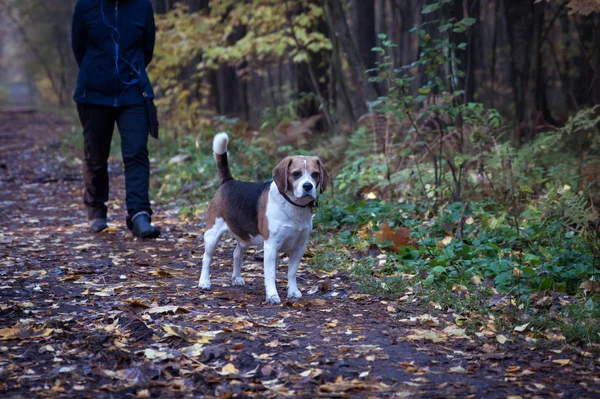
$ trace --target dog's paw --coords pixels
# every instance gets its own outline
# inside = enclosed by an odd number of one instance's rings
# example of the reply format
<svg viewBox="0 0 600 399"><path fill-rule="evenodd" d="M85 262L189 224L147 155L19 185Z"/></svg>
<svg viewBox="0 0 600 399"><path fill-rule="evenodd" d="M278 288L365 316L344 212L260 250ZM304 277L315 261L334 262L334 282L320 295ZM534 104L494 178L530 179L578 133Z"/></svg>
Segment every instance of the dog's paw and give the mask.
<svg viewBox="0 0 600 399"><path fill-rule="evenodd" d="M296 298L297 299L302 297L302 296L301 292L297 289L291 290L293 289L288 289L288 293L287 297L288 299L292 299Z"/></svg>
<svg viewBox="0 0 600 399"><path fill-rule="evenodd" d="M232 280L232 286L244 286L245 284L245 282L243 278L241 277L233 277Z"/></svg>
<svg viewBox="0 0 600 399"><path fill-rule="evenodd" d="M199 281L198 286L198 288L206 290L210 289L211 285L210 281Z"/></svg>
<svg viewBox="0 0 600 399"><path fill-rule="evenodd" d="M266 302L272 304L278 304L281 302L280 298L276 293L275 295L267 296L266 298Z"/></svg>

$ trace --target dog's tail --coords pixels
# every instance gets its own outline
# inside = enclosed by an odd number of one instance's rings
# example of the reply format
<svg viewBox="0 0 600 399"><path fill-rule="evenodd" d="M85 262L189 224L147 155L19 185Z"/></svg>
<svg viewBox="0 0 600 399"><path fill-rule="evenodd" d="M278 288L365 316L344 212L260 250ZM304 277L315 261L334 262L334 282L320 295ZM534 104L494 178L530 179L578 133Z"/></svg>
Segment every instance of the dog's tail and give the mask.
<svg viewBox="0 0 600 399"><path fill-rule="evenodd" d="M216 134L213 140L213 149L215 160L216 160L219 178L219 185L221 185L227 181L232 180L233 178L229 167L227 155L228 135L224 132Z"/></svg>

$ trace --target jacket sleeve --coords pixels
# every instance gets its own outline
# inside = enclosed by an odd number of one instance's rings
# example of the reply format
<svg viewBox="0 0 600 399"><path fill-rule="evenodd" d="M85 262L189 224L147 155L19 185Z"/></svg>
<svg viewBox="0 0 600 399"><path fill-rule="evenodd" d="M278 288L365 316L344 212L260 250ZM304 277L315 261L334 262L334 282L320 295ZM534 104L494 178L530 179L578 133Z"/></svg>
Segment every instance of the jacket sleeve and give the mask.
<svg viewBox="0 0 600 399"><path fill-rule="evenodd" d="M80 1L78 1L75 7L73 15L72 26L71 43L74 56L77 63L80 68L85 54L87 42L87 31L85 23L84 13L83 8Z"/></svg>
<svg viewBox="0 0 600 399"><path fill-rule="evenodd" d="M149 65L153 57L155 41L156 30L153 10L152 5L148 1L147 7L145 27L143 42L143 50L144 62L145 66Z"/></svg>

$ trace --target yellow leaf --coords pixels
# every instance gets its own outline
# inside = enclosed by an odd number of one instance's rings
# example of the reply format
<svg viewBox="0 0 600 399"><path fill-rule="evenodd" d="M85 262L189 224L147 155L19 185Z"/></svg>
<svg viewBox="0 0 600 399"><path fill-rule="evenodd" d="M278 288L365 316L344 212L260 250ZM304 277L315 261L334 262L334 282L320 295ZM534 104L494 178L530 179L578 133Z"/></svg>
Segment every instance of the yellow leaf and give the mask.
<svg viewBox="0 0 600 399"><path fill-rule="evenodd" d="M265 346L272 348L277 347L279 345L279 341L276 339L270 342L265 344Z"/></svg>
<svg viewBox="0 0 600 399"><path fill-rule="evenodd" d="M569 364L572 361L569 359L556 359L552 362L555 363L561 366L565 366Z"/></svg>
<svg viewBox="0 0 600 399"><path fill-rule="evenodd" d="M453 238L452 236L446 236L442 241L443 245L446 246L447 246L452 242Z"/></svg>
<svg viewBox="0 0 600 399"><path fill-rule="evenodd" d="M306 378L315 378L322 374L322 370L318 369L309 369L305 371L299 374L303 377Z"/></svg>
<svg viewBox="0 0 600 399"><path fill-rule="evenodd" d="M449 369L449 372L452 373L462 374L466 373L466 370L461 366L457 366Z"/></svg>
<svg viewBox="0 0 600 399"><path fill-rule="evenodd" d="M224 375L238 374L239 370L231 363L226 364L228 365L223 366L222 370L219 372L217 374Z"/></svg>
<svg viewBox="0 0 600 399"><path fill-rule="evenodd" d="M22 340L26 339L43 338L48 337L55 329L43 328L37 329L31 326L23 325L19 325L14 327L0 329L0 340L10 340L17 339Z"/></svg>
<svg viewBox="0 0 600 399"><path fill-rule="evenodd" d="M511 365L513 366L509 366L506 370L506 373L512 373L516 372L520 370L520 368L519 366Z"/></svg>
<svg viewBox="0 0 600 399"><path fill-rule="evenodd" d="M326 326L334 328L335 327L338 325L338 320L333 320L330 322L326 323Z"/></svg>

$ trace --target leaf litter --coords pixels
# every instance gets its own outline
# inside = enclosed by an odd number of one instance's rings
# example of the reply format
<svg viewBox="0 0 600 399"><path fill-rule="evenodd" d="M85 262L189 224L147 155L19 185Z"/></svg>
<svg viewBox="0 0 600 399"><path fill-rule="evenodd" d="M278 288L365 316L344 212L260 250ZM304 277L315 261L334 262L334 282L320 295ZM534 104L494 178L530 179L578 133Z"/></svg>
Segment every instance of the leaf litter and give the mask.
<svg viewBox="0 0 600 399"><path fill-rule="evenodd" d="M445 312L440 304L431 304L427 311L413 303L411 287L396 303L360 292L343 269L327 272L310 269L308 256L301 264L298 278L305 297L277 305L265 305L262 266L250 253L243 270L246 287L230 287L232 240L226 242L213 269L213 291L201 292L196 287L203 250L197 223L180 221L167 205L156 204L155 222L163 228L163 235L153 243L134 239L122 224L124 185L122 173L111 174L110 231L96 235L88 232L81 197L81 181L67 176L79 176L80 164L53 152L67 126L53 115L0 113L0 130L15 145L0 147L0 191L3 216L0 220L0 397L140 397L424 397L523 397L540 396L594 397L600 395L600 354L540 345L542 339L561 344L560 335L531 338L532 326L525 324L508 331L498 329L495 321ZM376 237L381 246L393 250L413 244L408 231L381 225ZM280 267L277 276L278 289L284 294L286 267ZM41 171L54 174L54 179L36 179ZM120 165L111 158L111 167L118 171ZM585 288L592 293L597 287L589 283Z"/></svg>

